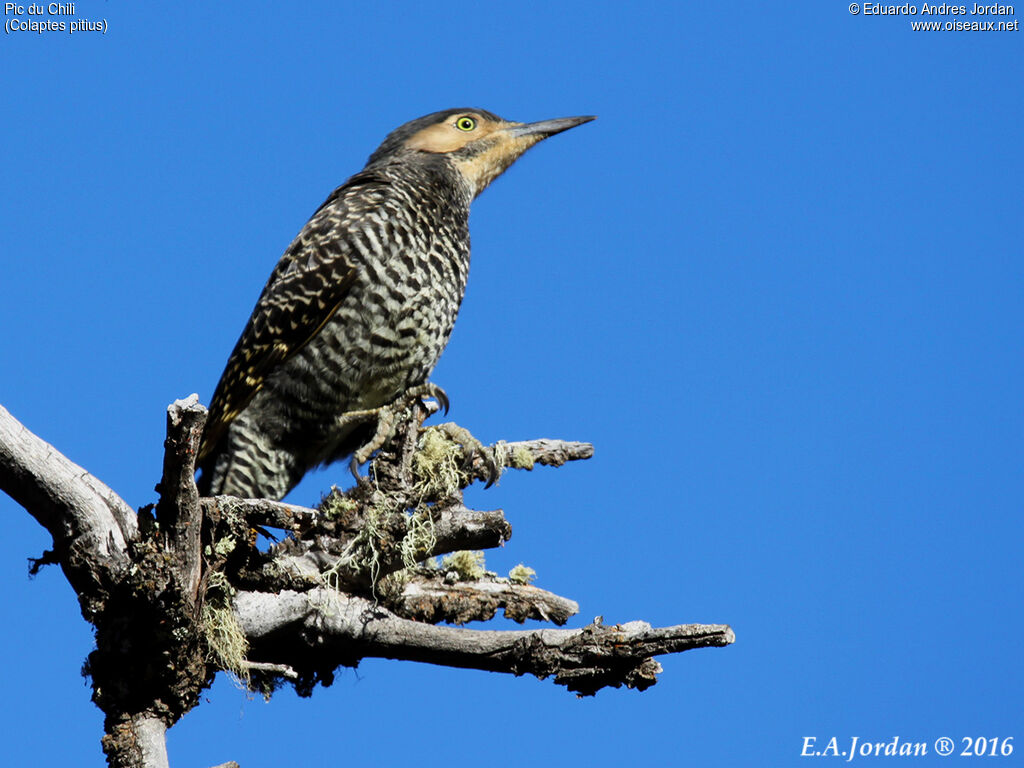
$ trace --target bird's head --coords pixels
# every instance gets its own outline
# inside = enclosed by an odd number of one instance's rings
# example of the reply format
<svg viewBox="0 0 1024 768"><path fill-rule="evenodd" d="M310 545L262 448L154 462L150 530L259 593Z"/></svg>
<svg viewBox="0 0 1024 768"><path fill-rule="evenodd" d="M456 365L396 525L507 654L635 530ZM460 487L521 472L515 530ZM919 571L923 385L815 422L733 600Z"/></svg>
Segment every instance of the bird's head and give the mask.
<svg viewBox="0 0 1024 768"><path fill-rule="evenodd" d="M531 123L522 123L507 121L486 110L463 108L437 112L406 123L391 133L369 159L367 166L394 160L411 162L442 156L460 174L475 197L529 148L548 137L595 119L591 116L561 118Z"/></svg>

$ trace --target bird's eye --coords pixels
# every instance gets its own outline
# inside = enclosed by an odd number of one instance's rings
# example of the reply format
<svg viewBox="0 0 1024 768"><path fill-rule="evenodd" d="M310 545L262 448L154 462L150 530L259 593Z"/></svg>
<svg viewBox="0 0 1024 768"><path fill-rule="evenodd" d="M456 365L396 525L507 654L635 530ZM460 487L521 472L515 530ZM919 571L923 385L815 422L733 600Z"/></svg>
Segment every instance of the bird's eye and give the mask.
<svg viewBox="0 0 1024 768"><path fill-rule="evenodd" d="M475 118L464 116L457 119L456 126L459 130L468 132L474 130L477 124Z"/></svg>

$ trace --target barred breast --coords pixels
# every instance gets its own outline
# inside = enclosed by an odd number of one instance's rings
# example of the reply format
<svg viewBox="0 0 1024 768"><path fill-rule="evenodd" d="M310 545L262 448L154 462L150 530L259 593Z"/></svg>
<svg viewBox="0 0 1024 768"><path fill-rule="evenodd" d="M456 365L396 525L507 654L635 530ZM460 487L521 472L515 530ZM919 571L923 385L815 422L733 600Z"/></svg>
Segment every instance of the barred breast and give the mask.
<svg viewBox="0 0 1024 768"><path fill-rule="evenodd" d="M410 387L426 383L450 337L465 290L470 258L468 220L470 196L456 180L443 178L444 167L399 173L376 172L367 180L353 179L326 202L293 242L275 273L281 281L302 271L308 274L340 273L336 262L343 261L353 273L348 291L315 335L269 374L247 407L231 422L225 438L230 446L214 467L209 492L243 496L282 496L312 467L342 458L357 448L350 430L337 429L338 418L347 412L378 407L394 400ZM279 299L293 302L305 300L299 291Z"/></svg>

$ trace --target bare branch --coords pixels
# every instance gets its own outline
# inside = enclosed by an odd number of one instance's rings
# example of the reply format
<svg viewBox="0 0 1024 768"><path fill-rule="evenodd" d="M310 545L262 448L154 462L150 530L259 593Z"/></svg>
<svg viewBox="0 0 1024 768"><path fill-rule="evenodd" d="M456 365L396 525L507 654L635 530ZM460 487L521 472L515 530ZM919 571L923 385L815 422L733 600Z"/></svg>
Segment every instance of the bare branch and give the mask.
<svg viewBox="0 0 1024 768"><path fill-rule="evenodd" d="M446 622L460 624L475 620L485 621L493 618L498 608L504 608L505 617L521 623L527 619L540 620L562 625L572 616L578 613L579 607L576 602L530 585L512 583L505 579L464 581L451 584L445 583L443 577L427 578L418 575L407 583L398 599L390 603L393 610L402 617L432 623Z"/></svg>
<svg viewBox="0 0 1024 768"><path fill-rule="evenodd" d="M260 526L298 532L312 526L320 516L317 510L287 503L265 499L245 499L229 496L204 497L200 500L206 514L216 511L219 515L240 515L252 526Z"/></svg>
<svg viewBox="0 0 1024 768"><path fill-rule="evenodd" d="M65 573L86 607L85 597L94 598L98 589L115 581L129 567L128 544L138 536L136 513L106 485L31 432L0 405L0 488L20 504L51 533Z"/></svg>
<svg viewBox="0 0 1024 768"><path fill-rule="evenodd" d="M198 400L198 395L194 394L185 399L175 401L167 408L167 437L165 443L163 477L158 487L161 495L156 508L157 519L167 536L166 545L168 551L173 553L176 559L174 566L177 582L183 598L193 604L198 593L201 570L201 555L200 540L202 524L202 511L195 482L195 465L207 413Z"/></svg>
<svg viewBox="0 0 1024 768"><path fill-rule="evenodd" d="M240 665L242 669L252 672L261 672L279 676L290 680L294 680L298 678L298 673L291 667L286 665L247 661L243 661Z"/></svg>
<svg viewBox="0 0 1024 768"><path fill-rule="evenodd" d="M526 462L525 457L527 453L533 458L533 462L548 466L559 467L570 461L583 460L591 458L595 452L592 443L557 440L540 438L533 440L504 443L499 444L506 451L508 458L505 465L520 469L530 469L533 465Z"/></svg>
<svg viewBox="0 0 1024 768"><path fill-rule="evenodd" d="M536 464L558 467L570 461L590 459L594 451L592 443L566 441L542 438L533 440L510 442L498 442L489 447L498 465L509 468L531 471ZM490 469L484 456L478 454L473 457L467 482L474 480L490 481Z"/></svg>
<svg viewBox="0 0 1024 768"><path fill-rule="evenodd" d="M161 718L150 713L143 713L130 717L126 717L116 724L107 723L107 734L103 739L103 746L110 768L169 768L168 754L166 748L166 724Z"/></svg>
<svg viewBox="0 0 1024 768"><path fill-rule="evenodd" d="M643 689L655 683L660 667L651 656L711 646L724 646L734 641L733 633L727 625L684 625L655 629L642 621L606 627L597 620L586 628L570 630L492 631L449 628L404 619L362 598L322 588L303 593L284 591L278 594L241 592L235 596L234 608L241 627L249 640L252 655L292 666L300 675L315 679L329 677L334 666L357 664L361 658L372 656L408 660L521 675L527 673L543 678L555 674L555 681L584 696L603 688L625 686Z"/></svg>
<svg viewBox="0 0 1024 768"><path fill-rule="evenodd" d="M166 747L166 724L159 718L151 716L136 718L136 726L139 746L142 753L142 765L146 768L169 768L169 762Z"/></svg>

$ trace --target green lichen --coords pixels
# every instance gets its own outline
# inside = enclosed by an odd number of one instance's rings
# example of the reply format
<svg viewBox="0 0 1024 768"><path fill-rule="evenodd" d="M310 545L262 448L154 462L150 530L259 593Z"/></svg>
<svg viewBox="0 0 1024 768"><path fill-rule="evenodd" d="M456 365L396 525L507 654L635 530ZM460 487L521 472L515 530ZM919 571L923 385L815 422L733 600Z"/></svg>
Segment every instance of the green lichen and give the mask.
<svg viewBox="0 0 1024 768"><path fill-rule="evenodd" d="M522 585L528 585L533 582L536 576L535 570L521 563L509 571L508 578L512 583Z"/></svg>
<svg viewBox="0 0 1024 768"><path fill-rule="evenodd" d="M225 557L231 553L236 548L237 544L236 540L231 537L225 537L215 543L214 550L216 554L222 557Z"/></svg>
<svg viewBox="0 0 1024 768"><path fill-rule="evenodd" d="M321 499L319 510L326 519L333 520L339 518L343 518L355 512L358 508L358 504L354 501L343 494L336 486L332 486L331 492Z"/></svg>
<svg viewBox="0 0 1024 768"><path fill-rule="evenodd" d="M234 591L223 573L215 571L210 576L201 615L201 626L206 640L210 659L222 669L230 673L243 685L248 687L249 677L245 664L249 648L248 641L237 620L231 606L231 601Z"/></svg>
<svg viewBox="0 0 1024 768"><path fill-rule="evenodd" d="M436 546L437 505L459 499L461 489L467 482L464 466L468 440L479 450L479 443L464 429L452 435L452 424L421 429L411 464L411 485L399 502L378 490L369 506L363 505L359 531L334 566L323 573L326 583L333 588L339 588L343 569L369 573L375 596L385 550L390 556L399 555L404 570L414 569ZM320 509L327 518L349 515L359 511L360 505L333 489L331 494L322 502ZM452 564L447 557L442 567L455 571L465 578L479 578L484 574L482 553L478 553L480 564L474 565L473 557L458 553ZM503 449L495 451L495 458L503 464L508 453ZM458 437L465 431L465 439ZM405 520L396 519L401 514Z"/></svg>
<svg viewBox="0 0 1024 768"><path fill-rule="evenodd" d="M422 502L408 516L406 532L401 543L402 562L405 568L414 568L425 552L431 551L436 543L435 525L431 508L426 504Z"/></svg>
<svg viewBox="0 0 1024 768"><path fill-rule="evenodd" d="M411 571L404 569L387 575L380 579L376 586L376 592L378 599L382 601L386 604L399 598L405 587L409 582L411 577Z"/></svg>
<svg viewBox="0 0 1024 768"><path fill-rule="evenodd" d="M376 585L380 575L381 542L386 540L386 519L392 511L392 505L387 498L379 498L376 503L367 507L363 516L361 528L332 567L325 571L323 575L326 586L341 592L341 571L348 569L352 569L369 573L372 585Z"/></svg>
<svg viewBox="0 0 1024 768"><path fill-rule="evenodd" d="M459 465L463 456L463 448L438 427L428 427L421 432L412 464L414 483L414 494L422 500L430 500L435 501L449 498L459 493L461 476Z"/></svg>
<svg viewBox="0 0 1024 768"><path fill-rule="evenodd" d="M461 550L445 556L442 561L441 569L447 572L455 572L461 580L467 581L480 579L486 575L485 558L483 551L473 551Z"/></svg>
<svg viewBox="0 0 1024 768"><path fill-rule="evenodd" d="M509 457L511 466L518 469L532 470L535 464L535 459L533 454L525 447L520 445L514 449Z"/></svg>

